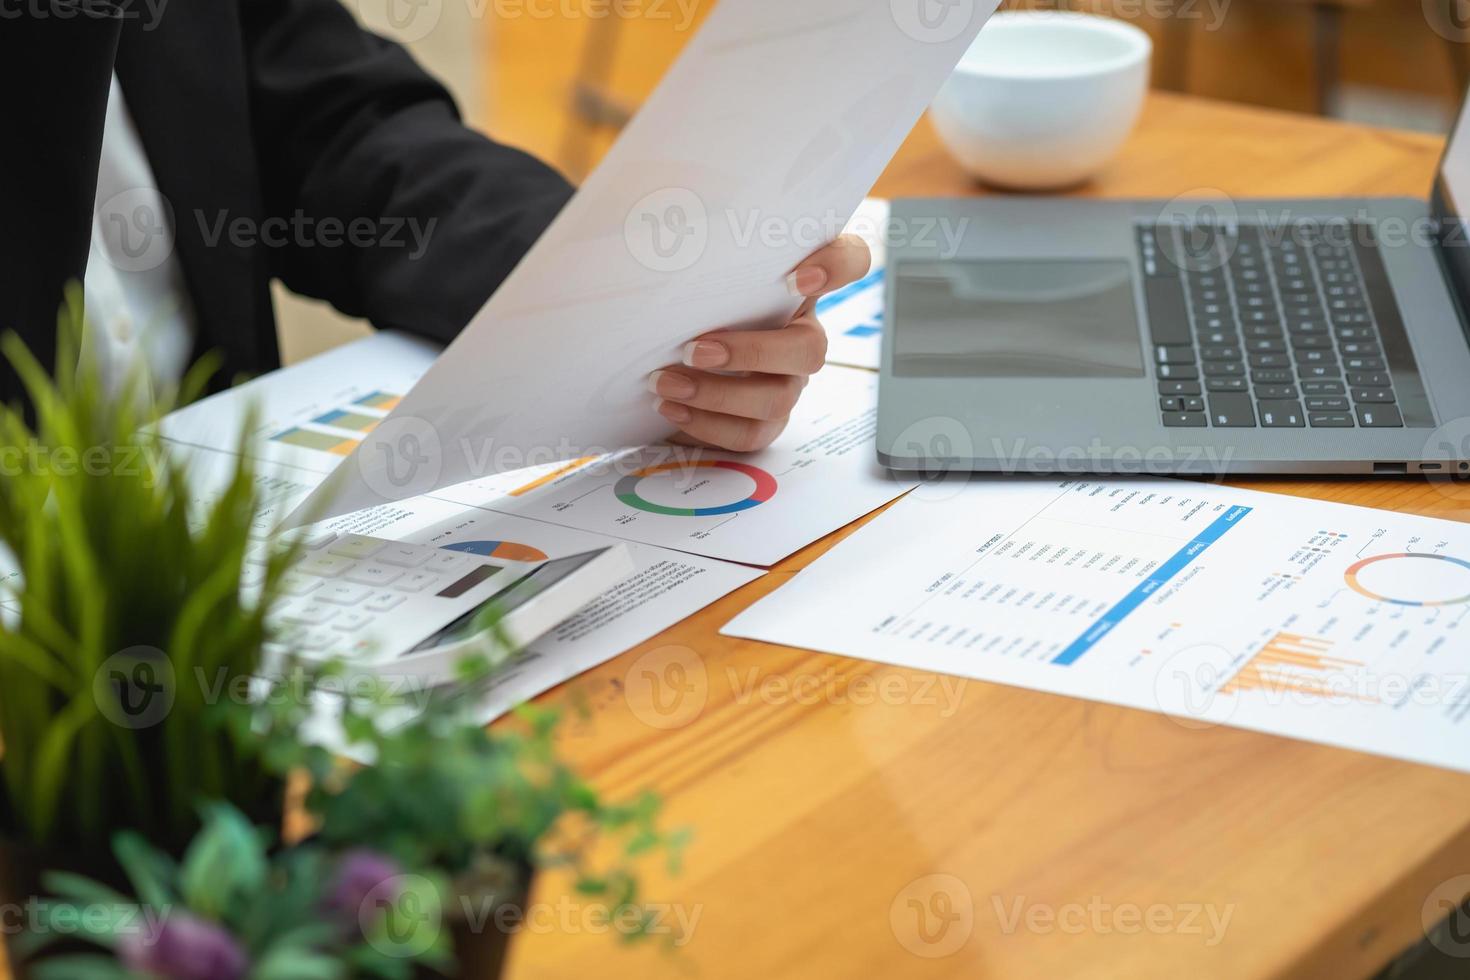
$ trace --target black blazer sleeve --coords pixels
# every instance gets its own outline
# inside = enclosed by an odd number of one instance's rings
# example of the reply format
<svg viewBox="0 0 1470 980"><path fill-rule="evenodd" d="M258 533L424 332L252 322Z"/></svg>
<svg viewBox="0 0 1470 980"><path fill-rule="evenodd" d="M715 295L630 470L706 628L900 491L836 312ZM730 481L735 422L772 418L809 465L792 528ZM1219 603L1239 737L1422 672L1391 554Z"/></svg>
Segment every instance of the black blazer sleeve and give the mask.
<svg viewBox="0 0 1470 980"><path fill-rule="evenodd" d="M5 129L0 141L0 229L8 240L0 255L0 332L16 331L48 368L53 366L58 308L66 282L83 277L89 251L100 153L109 87L122 23L118 10L109 3L83 0L51 0L45 3L9 4L0 28L0 125ZM19 402L20 387L7 362L0 358L0 401Z"/></svg>
<svg viewBox="0 0 1470 980"><path fill-rule="evenodd" d="M552 169L521 152L496 143L462 126L449 94L399 46L363 30L338 0L242 0L241 10L249 77L249 96L265 214L308 228L372 227L375 244L323 246L320 234L291 232L287 246L271 250L272 271L293 291L328 301L346 314L367 317L375 326L413 331L446 342L454 337L502 281L571 196L571 186Z"/></svg>

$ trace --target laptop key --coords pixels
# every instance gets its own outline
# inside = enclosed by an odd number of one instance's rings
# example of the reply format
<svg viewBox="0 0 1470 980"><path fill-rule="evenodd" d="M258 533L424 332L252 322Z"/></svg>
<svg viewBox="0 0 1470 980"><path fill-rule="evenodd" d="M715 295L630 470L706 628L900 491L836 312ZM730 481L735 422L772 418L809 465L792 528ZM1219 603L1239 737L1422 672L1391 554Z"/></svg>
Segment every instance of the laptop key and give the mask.
<svg viewBox="0 0 1470 980"><path fill-rule="evenodd" d="M1246 345L1248 350L1252 353L1269 354L1277 354L1286 352L1285 342L1279 339L1253 339L1248 341Z"/></svg>
<svg viewBox="0 0 1470 980"><path fill-rule="evenodd" d="M1333 346L1332 339L1323 333L1294 336L1292 342L1293 348L1298 350L1317 349L1331 350Z"/></svg>
<svg viewBox="0 0 1470 980"><path fill-rule="evenodd" d="M1160 409L1166 413L1183 411L1182 399L1177 397L1160 398Z"/></svg>
<svg viewBox="0 0 1470 980"><path fill-rule="evenodd" d="M1245 367L1237 361L1230 362L1226 361L1213 361L1204 363L1204 373L1207 378L1220 377L1243 377L1245 373Z"/></svg>
<svg viewBox="0 0 1470 980"><path fill-rule="evenodd" d="M1163 424L1167 427L1207 427L1207 422L1205 414L1201 412L1170 412L1163 415Z"/></svg>
<svg viewBox="0 0 1470 980"><path fill-rule="evenodd" d="M1308 395L1342 395L1346 393L1346 386L1340 381L1308 380L1303 382L1301 386L1304 393Z"/></svg>
<svg viewBox="0 0 1470 980"><path fill-rule="evenodd" d="M1189 316L1179 279L1170 277L1148 277L1145 284L1145 294L1151 335L1155 345L1164 346L1189 345L1191 340ZM1159 262L1160 267L1170 265L1167 261Z"/></svg>
<svg viewBox="0 0 1470 980"><path fill-rule="evenodd" d="M1206 361L1239 361L1242 356L1239 347L1225 345L1218 346L1205 346L1201 348L1201 358Z"/></svg>
<svg viewBox="0 0 1470 980"><path fill-rule="evenodd" d="M1287 355L1280 353L1252 353L1249 358L1252 368L1286 368L1292 363Z"/></svg>
<svg viewBox="0 0 1470 980"><path fill-rule="evenodd" d="M1273 428L1297 428L1305 426L1305 417L1299 401L1292 399L1283 400L1263 400L1258 403L1257 408L1262 427Z"/></svg>
<svg viewBox="0 0 1470 980"><path fill-rule="evenodd" d="M1402 417L1397 407L1393 405L1358 405L1357 412L1359 421L1363 427L1378 427L1399 428L1403 427Z"/></svg>
<svg viewBox="0 0 1470 980"><path fill-rule="evenodd" d="M1284 369L1260 369L1252 371L1251 380L1258 385L1289 385L1295 381L1295 376L1292 371Z"/></svg>
<svg viewBox="0 0 1470 980"><path fill-rule="evenodd" d="M1209 415L1211 424L1216 427L1255 427L1256 420L1251 398L1245 393L1217 393L1209 396Z"/></svg>
<svg viewBox="0 0 1470 980"><path fill-rule="evenodd" d="M1348 399L1344 397L1308 397L1306 401L1306 408L1309 413L1321 412L1326 413L1335 413L1346 412L1350 410L1350 404Z"/></svg>
<svg viewBox="0 0 1470 980"><path fill-rule="evenodd" d="M1208 378L1205 385L1210 393L1222 393L1243 392L1247 390L1247 384L1244 378Z"/></svg>
<svg viewBox="0 0 1470 980"><path fill-rule="evenodd" d="M1308 417L1310 425L1315 428L1350 428L1355 427L1354 415L1340 413L1310 413Z"/></svg>
<svg viewBox="0 0 1470 980"><path fill-rule="evenodd" d="M1157 366L1158 378L1166 380L1196 380L1199 376L1197 369L1192 364L1186 365L1161 364Z"/></svg>
<svg viewBox="0 0 1470 980"><path fill-rule="evenodd" d="M1195 361L1195 354L1193 348L1188 346L1156 346L1155 351L1155 359L1157 364L1182 365L1193 365Z"/></svg>
<svg viewBox="0 0 1470 980"><path fill-rule="evenodd" d="M1380 372L1353 372L1348 375L1348 383L1355 388L1385 388L1391 386L1391 380L1388 374Z"/></svg>
<svg viewBox="0 0 1470 980"><path fill-rule="evenodd" d="M1387 368L1385 361L1379 357L1354 357L1346 359L1344 365L1349 372L1385 372Z"/></svg>
<svg viewBox="0 0 1470 980"><path fill-rule="evenodd" d="M1299 397L1296 387L1292 385L1258 385L1255 389L1255 394L1258 399L1263 401L1276 400L1286 400L1295 399Z"/></svg>
<svg viewBox="0 0 1470 980"><path fill-rule="evenodd" d="M1342 375L1341 368L1335 364L1326 365L1322 364L1315 364L1311 365L1298 365L1298 374L1305 380L1340 381Z"/></svg>
<svg viewBox="0 0 1470 980"><path fill-rule="evenodd" d="M1201 387L1197 381L1164 381L1159 383L1158 388L1160 396L1197 396L1201 394Z"/></svg>
<svg viewBox="0 0 1470 980"><path fill-rule="evenodd" d="M1393 390L1386 388L1354 388L1351 393L1354 402L1361 404L1390 404L1396 401Z"/></svg>
<svg viewBox="0 0 1470 980"><path fill-rule="evenodd" d="M1205 412L1205 400L1201 397L1187 397L1182 399L1182 410L1188 412Z"/></svg>

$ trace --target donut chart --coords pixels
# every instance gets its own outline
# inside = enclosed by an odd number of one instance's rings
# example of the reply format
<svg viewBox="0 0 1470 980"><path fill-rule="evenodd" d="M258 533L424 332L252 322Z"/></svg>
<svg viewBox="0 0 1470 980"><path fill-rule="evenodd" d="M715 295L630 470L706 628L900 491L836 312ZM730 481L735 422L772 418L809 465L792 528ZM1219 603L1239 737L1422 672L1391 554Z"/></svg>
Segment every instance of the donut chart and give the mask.
<svg viewBox="0 0 1470 980"><path fill-rule="evenodd" d="M777 481L770 473L752 465L723 460L689 463L668 463L643 468L621 478L614 487L615 496L625 505L648 513L685 517L705 517L732 514L755 507L771 499L777 491ZM676 507L658 503L640 495L638 486L646 478L657 474L695 470L700 468L733 471L744 475L754 482L755 488L746 499L715 505L687 507Z"/></svg>
<svg viewBox="0 0 1470 980"><path fill-rule="evenodd" d="M548 556L540 550L531 546L508 541L463 541L442 546L441 550L460 552L518 562L538 562L547 560Z"/></svg>
<svg viewBox="0 0 1470 980"><path fill-rule="evenodd" d="M1349 568L1344 575L1346 583L1353 591L1372 600L1401 606L1418 607L1433 607L1457 605L1470 601L1470 561L1446 555L1422 553L1395 553L1375 556L1360 561ZM1366 572L1391 572L1390 562L1413 562L1421 574L1439 569L1465 580L1462 593L1459 586L1454 586L1443 596L1431 598L1402 598L1385 594L1382 585L1369 585L1364 582ZM1425 561L1437 563L1433 566L1424 565ZM1409 582L1411 589L1415 583Z"/></svg>

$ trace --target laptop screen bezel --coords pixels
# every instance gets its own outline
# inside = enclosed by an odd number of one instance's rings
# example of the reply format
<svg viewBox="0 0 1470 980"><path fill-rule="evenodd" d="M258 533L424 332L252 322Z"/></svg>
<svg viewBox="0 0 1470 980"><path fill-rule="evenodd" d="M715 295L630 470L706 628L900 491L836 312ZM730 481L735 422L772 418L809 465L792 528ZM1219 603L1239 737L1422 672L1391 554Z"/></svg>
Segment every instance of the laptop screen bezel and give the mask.
<svg viewBox="0 0 1470 980"><path fill-rule="evenodd" d="M1430 213L1434 222L1436 251L1464 326L1470 333L1470 251L1467 224L1459 203L1455 200L1446 176L1450 150L1458 136L1470 139L1470 127L1465 116L1470 115L1470 101L1462 101L1461 109L1446 141L1435 176L1430 198Z"/></svg>

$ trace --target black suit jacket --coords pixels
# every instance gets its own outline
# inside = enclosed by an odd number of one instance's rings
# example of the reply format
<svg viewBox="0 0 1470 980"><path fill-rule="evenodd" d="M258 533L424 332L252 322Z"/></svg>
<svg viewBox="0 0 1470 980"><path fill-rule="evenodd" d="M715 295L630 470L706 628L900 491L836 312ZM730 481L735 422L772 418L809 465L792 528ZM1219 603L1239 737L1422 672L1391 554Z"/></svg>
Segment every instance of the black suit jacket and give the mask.
<svg viewBox="0 0 1470 980"><path fill-rule="evenodd" d="M448 341L467 323L570 197L570 185L549 167L462 127L449 95L402 48L361 29L338 0L180 0L146 7L141 0L0 0L0 329L16 330L48 365L54 358L56 315L65 282L83 277L89 249L103 123L111 75L116 72L159 187L172 208L177 250L198 319L197 349L221 352L225 378L278 366L270 279L374 323ZM20 396L14 375L0 370L0 397L11 402ZM407 229L431 229L421 255ZM354 245L340 232L356 223Z"/></svg>

